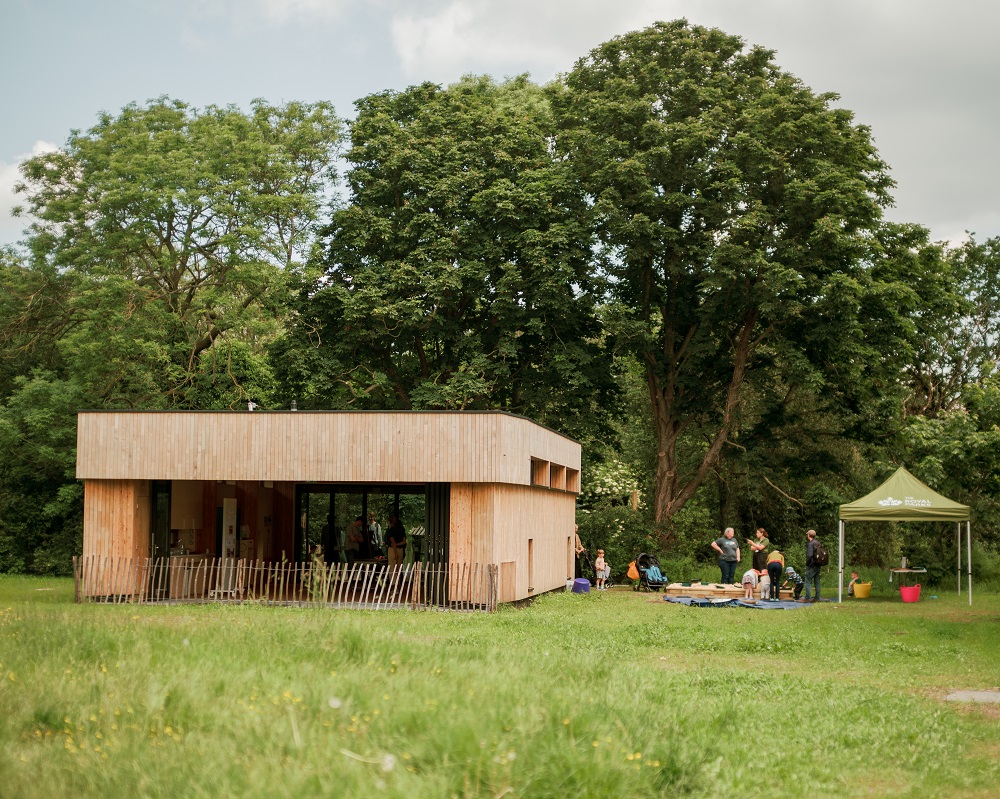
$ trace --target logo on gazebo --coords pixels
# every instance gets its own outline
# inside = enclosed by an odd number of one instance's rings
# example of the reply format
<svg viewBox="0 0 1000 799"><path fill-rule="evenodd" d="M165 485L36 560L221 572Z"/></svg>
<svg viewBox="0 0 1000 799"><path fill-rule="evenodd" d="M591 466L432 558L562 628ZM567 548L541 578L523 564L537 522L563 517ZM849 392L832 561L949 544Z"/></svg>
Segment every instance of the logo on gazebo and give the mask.
<svg viewBox="0 0 1000 799"><path fill-rule="evenodd" d="M877 501L879 505L888 507L889 506L898 506L903 504L903 500L894 499L890 496L885 499Z"/></svg>

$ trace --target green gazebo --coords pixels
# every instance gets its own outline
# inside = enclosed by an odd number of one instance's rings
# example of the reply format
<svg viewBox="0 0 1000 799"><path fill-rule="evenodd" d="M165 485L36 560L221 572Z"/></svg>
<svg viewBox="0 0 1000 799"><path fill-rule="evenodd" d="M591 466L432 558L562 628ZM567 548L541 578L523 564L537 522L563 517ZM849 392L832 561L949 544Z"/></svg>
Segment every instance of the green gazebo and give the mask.
<svg viewBox="0 0 1000 799"><path fill-rule="evenodd" d="M892 476L876 489L864 497L840 506L839 525L839 573L838 602L842 602L844 577L845 523L849 521L951 521L957 523L958 575L958 592L961 593L962 527L964 521L967 544L968 596L970 605L972 601L971 529L969 507L942 496L917 479L901 466Z"/></svg>

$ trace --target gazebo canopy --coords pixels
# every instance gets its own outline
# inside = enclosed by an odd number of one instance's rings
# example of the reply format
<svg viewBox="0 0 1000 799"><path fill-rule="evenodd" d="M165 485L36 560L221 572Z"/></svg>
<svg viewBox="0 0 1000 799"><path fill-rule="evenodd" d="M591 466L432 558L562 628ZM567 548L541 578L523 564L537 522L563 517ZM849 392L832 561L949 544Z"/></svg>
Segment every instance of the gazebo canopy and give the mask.
<svg viewBox="0 0 1000 799"><path fill-rule="evenodd" d="M964 521L970 518L969 507L942 496L917 479L901 466L892 476L876 489L864 497L840 506L840 520L847 521L879 520L884 521Z"/></svg>
<svg viewBox="0 0 1000 799"><path fill-rule="evenodd" d="M862 498L840 506L839 539L839 579L838 602L843 600L843 583L845 552L845 521L949 521L957 523L957 545L958 589L961 594L961 529L964 521L966 531L969 604L972 604L972 571L970 515L968 506L955 502L935 492L901 466L892 476L876 489Z"/></svg>

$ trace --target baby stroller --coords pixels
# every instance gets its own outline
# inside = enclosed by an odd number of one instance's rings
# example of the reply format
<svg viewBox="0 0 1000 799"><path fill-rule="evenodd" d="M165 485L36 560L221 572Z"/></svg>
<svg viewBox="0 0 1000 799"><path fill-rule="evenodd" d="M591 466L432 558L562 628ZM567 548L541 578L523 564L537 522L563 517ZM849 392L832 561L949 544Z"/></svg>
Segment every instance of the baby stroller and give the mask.
<svg viewBox="0 0 1000 799"><path fill-rule="evenodd" d="M661 571L658 559L652 555L641 553L635 560L636 568L639 574L639 581L633 590L654 591L660 591L668 581Z"/></svg>

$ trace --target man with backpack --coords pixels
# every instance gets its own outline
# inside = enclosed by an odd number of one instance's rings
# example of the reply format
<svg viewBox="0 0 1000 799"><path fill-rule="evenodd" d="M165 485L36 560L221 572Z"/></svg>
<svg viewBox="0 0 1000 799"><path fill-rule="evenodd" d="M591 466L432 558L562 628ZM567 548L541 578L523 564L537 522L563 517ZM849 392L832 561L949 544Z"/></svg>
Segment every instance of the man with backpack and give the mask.
<svg viewBox="0 0 1000 799"><path fill-rule="evenodd" d="M804 601L809 602L820 601L820 573L821 567L829 564L829 554L818 539L815 530L810 529L807 534L805 581L805 596ZM813 587L815 591L815 597L811 599L810 592Z"/></svg>

